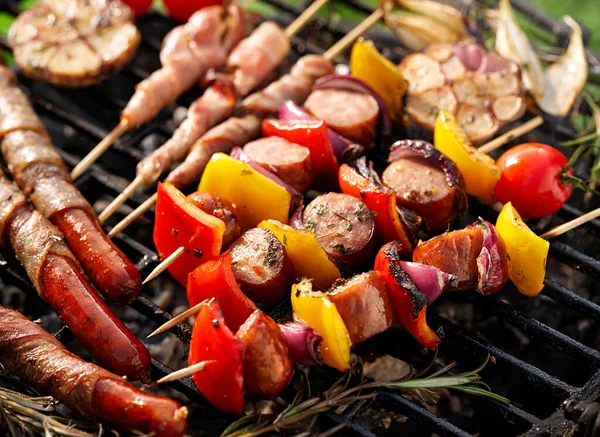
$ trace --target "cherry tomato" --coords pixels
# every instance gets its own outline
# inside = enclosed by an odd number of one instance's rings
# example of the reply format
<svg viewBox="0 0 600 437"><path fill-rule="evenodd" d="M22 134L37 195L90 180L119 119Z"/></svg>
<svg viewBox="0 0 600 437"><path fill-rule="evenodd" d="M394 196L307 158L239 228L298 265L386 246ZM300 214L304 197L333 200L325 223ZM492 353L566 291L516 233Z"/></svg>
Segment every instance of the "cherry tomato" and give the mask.
<svg viewBox="0 0 600 437"><path fill-rule="evenodd" d="M222 0L162 0L171 17L181 21L187 21L192 14L198 10L204 7L223 4Z"/></svg>
<svg viewBox="0 0 600 437"><path fill-rule="evenodd" d="M140 16L146 13L152 4L154 0L124 0L122 1L132 9L136 16Z"/></svg>
<svg viewBox="0 0 600 437"><path fill-rule="evenodd" d="M569 198L573 190L573 185L564 182L561 178L562 171L568 160L563 154L554 148L544 144L536 143L525 143L512 148L503 154L496 163L501 170L502 174L495 188L495 195L498 200L503 203L511 202L520 214L533 218L538 218L555 213ZM572 174L571 169L567 173Z"/></svg>

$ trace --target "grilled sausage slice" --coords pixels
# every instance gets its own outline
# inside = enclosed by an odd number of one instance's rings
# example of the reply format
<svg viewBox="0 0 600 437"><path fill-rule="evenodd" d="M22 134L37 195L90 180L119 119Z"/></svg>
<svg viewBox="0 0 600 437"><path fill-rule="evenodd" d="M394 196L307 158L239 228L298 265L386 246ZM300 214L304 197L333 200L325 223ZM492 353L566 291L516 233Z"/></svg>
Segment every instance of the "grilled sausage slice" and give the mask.
<svg viewBox="0 0 600 437"><path fill-rule="evenodd" d="M330 257L348 266L357 266L367 259L372 253L374 242L374 216L368 208L361 200L349 195L337 193L329 193L317 197L307 206L303 214L303 223L305 228L311 230Z"/></svg>
<svg viewBox="0 0 600 437"><path fill-rule="evenodd" d="M133 22L133 12L119 0L43 0L18 16L9 31L9 44L12 48L17 63L25 75L33 79L46 81L60 86L73 87L80 87L93 85L120 69L133 58L141 39L139 32Z"/></svg>
<svg viewBox="0 0 600 437"><path fill-rule="evenodd" d="M176 437L183 436L187 429L187 409L173 400L152 395L139 390L120 377L82 359L69 352L60 342L38 325L16 312L0 306L0 362L10 371L41 392L50 394L76 412L82 415L130 432L139 431L152 434L157 437Z"/></svg>
<svg viewBox="0 0 600 437"><path fill-rule="evenodd" d="M333 302L341 316L348 331L353 344L357 344L391 327L394 322L394 306L384 281L380 277L378 272L372 271L355 276L340 284L335 284L328 293L329 299Z"/></svg>
<svg viewBox="0 0 600 437"><path fill-rule="evenodd" d="M252 299L261 301L267 304L275 304L288 294L294 278L292 264L282 244L271 231L263 228L254 228L247 231L236 241L231 245L230 249L232 260L232 269L234 276L244 292Z"/></svg>
<svg viewBox="0 0 600 437"><path fill-rule="evenodd" d="M305 193L310 187L312 180L312 164L310 152L308 148L288 141L279 137L274 136L257 140L247 144L243 149L250 159L276 175L285 182L301 193Z"/></svg>
<svg viewBox="0 0 600 437"><path fill-rule="evenodd" d="M274 397L279 395L287 385L293 373L293 363L289 355L286 340L283 336L278 325L274 320L259 309L256 309L238 331L236 336L244 341L246 346L243 364L244 388L250 393L264 397Z"/></svg>
<svg viewBox="0 0 600 437"><path fill-rule="evenodd" d="M235 206L229 202L215 195L203 192L195 192L186 197L199 208L208 214L212 215L220 219L224 222L226 227L222 242L222 248L226 248L241 235L241 229L237 217L237 210Z"/></svg>
<svg viewBox="0 0 600 437"><path fill-rule="evenodd" d="M377 121L379 116L379 106L377 100L371 95L354 91L335 89L317 89L311 93L305 103L305 109L315 117L324 121L327 125L345 138L367 147L372 145L375 137Z"/></svg>

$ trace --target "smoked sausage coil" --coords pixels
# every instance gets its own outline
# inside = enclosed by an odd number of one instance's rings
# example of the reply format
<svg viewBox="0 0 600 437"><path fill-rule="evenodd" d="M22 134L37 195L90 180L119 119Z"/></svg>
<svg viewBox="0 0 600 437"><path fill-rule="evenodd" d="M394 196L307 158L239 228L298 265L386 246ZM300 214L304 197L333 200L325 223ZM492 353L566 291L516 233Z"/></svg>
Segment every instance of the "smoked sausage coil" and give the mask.
<svg viewBox="0 0 600 437"><path fill-rule="evenodd" d="M84 361L71 353L56 339L42 328L18 313L0 306L0 362L10 371L41 392L50 394L77 413L130 432L137 431L152 433L156 437L179 437L185 434L187 427L187 409L174 401L149 394L135 388L122 378L95 365Z"/></svg>
<svg viewBox="0 0 600 437"><path fill-rule="evenodd" d="M20 190L2 174L0 178L0 226L2 242L12 248L18 260L22 264L38 293L57 313L81 343L99 363L119 375L125 375L131 380L141 380L146 382L150 381L150 355L145 347L108 308L105 302L101 300L88 282L75 257L64 242L61 232L37 211L33 210Z"/></svg>
<svg viewBox="0 0 600 437"><path fill-rule="evenodd" d="M138 271L131 262L102 231L92 207L72 183L66 166L58 154L41 122L24 93L18 87L11 69L1 66L0 76L5 77L0 82L0 126L1 150L13 178L39 211L62 231L69 246L93 282L109 301L122 304L131 302L137 297L141 289L141 279Z"/></svg>

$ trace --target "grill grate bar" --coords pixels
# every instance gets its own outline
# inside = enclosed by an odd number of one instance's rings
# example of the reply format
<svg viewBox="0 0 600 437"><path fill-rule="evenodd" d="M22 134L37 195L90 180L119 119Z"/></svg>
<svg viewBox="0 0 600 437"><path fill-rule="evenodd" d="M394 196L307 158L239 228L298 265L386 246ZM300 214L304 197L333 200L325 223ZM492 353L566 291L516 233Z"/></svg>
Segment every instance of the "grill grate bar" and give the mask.
<svg viewBox="0 0 600 437"><path fill-rule="evenodd" d="M545 295L569 308L573 309L590 318L600 323L600 305L592 302L586 299L564 287L556 283L546 279L544 282L545 287L542 292Z"/></svg>

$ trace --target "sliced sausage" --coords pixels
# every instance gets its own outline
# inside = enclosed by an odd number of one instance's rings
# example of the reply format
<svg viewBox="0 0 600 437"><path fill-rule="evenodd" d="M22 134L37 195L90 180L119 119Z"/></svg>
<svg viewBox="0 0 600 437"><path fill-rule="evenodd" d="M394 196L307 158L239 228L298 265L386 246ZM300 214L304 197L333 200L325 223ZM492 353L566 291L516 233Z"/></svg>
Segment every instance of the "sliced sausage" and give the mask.
<svg viewBox="0 0 600 437"><path fill-rule="evenodd" d="M482 228L474 227L446 233L419 244L415 249L413 253L413 261L419 263L434 266L443 271L456 276L458 282L456 290L465 290L477 288L478 274L477 258L481 252L483 246L484 236L484 231Z"/></svg>
<svg viewBox="0 0 600 437"><path fill-rule="evenodd" d="M250 159L276 175L285 182L301 193L305 193L310 187L312 180L312 162L309 148L288 141L279 137L274 136L256 140L245 145L243 149Z"/></svg>
<svg viewBox="0 0 600 437"><path fill-rule="evenodd" d="M347 194L329 193L316 197L306 208L303 215L303 223L305 228L311 230L316 236L318 241L332 258L349 266L357 266L367 259L372 253L374 236L374 215L361 200Z"/></svg>
<svg viewBox="0 0 600 437"><path fill-rule="evenodd" d="M226 228L222 242L222 249L226 248L241 235L241 230L240 225L237 219L237 211L235 206L228 201L215 195L203 192L194 192L186 197L199 208L208 214L212 215L222 220L225 224Z"/></svg>
<svg viewBox="0 0 600 437"><path fill-rule="evenodd" d="M253 300L259 300L267 304L272 304L278 302L289 293L294 277L292 264L282 244L271 231L263 228L253 228L246 232L232 244L230 249L232 260L231 266L234 276L244 292Z"/></svg>
<svg viewBox="0 0 600 437"><path fill-rule="evenodd" d="M276 322L258 308L238 330L236 336L244 341L246 346L243 364L244 388L249 392L264 397L274 397L280 394L287 385L291 378L294 364L289 355L287 344Z"/></svg>
<svg viewBox="0 0 600 437"><path fill-rule="evenodd" d="M357 344L391 327L394 322L394 306L384 281L380 277L379 272L371 271L355 276L342 284L336 285L328 292L329 299L334 303L348 330L352 343Z"/></svg>
<svg viewBox="0 0 600 437"><path fill-rule="evenodd" d="M318 119L324 120L327 125L345 138L367 147L373 144L375 136L377 122L379 115L379 105L375 98L367 94L354 91L335 89L319 89L313 91L305 102L305 109Z"/></svg>

